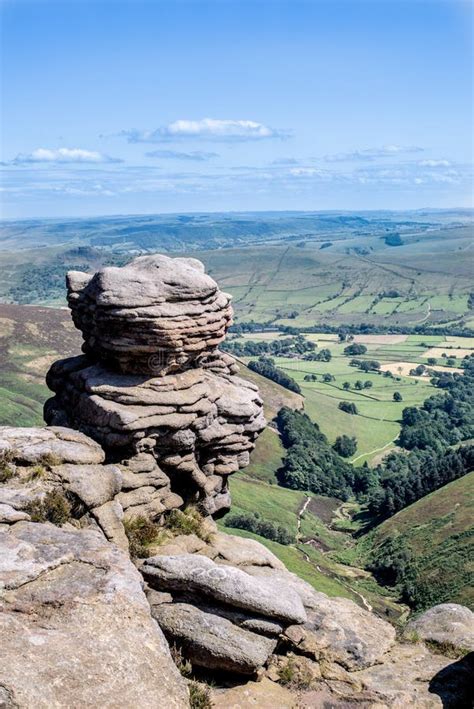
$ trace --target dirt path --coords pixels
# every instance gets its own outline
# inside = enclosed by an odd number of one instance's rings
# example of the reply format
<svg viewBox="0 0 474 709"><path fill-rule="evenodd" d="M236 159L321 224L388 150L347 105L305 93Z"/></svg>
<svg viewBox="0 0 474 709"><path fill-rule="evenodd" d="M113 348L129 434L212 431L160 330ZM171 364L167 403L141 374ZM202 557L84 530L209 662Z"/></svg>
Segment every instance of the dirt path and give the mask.
<svg viewBox="0 0 474 709"><path fill-rule="evenodd" d="M301 524L303 515L307 508L309 503L312 499L308 496L300 509L298 513L297 523L297 527L296 542L298 542L301 538Z"/></svg>
<svg viewBox="0 0 474 709"><path fill-rule="evenodd" d="M306 561L314 566L318 572L338 582L339 583L350 592L360 598L365 608L371 612L373 608L366 598L358 591L353 588L342 579L338 574L322 568L313 562L307 553L302 548L300 550ZM301 526L302 518L311 500L312 499L308 496L298 512L297 524L296 545L301 539ZM343 504L336 512L340 512L342 518L345 512L347 515L347 510L344 509L344 513L342 512ZM307 540L304 544L310 544L312 540Z"/></svg>
<svg viewBox="0 0 474 709"><path fill-rule="evenodd" d="M351 462L352 464L354 463L361 458L365 456L368 456L384 450L394 443L397 440L398 436L393 439L383 446L361 454L355 458L353 458Z"/></svg>

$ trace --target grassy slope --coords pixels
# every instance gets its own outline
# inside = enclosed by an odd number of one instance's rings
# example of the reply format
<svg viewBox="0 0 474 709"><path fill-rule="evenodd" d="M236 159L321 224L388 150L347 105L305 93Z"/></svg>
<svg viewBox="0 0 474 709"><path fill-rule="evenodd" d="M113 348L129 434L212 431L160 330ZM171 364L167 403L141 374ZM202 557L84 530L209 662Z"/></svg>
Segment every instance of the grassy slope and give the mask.
<svg viewBox="0 0 474 709"><path fill-rule="evenodd" d="M474 529L474 471L460 479L452 482L418 501L395 515L360 540L358 545L363 556L370 557L370 550L375 549L388 538L402 537L403 544L413 555L420 579L432 595L427 605L449 601L474 607L474 562L472 556Z"/></svg>

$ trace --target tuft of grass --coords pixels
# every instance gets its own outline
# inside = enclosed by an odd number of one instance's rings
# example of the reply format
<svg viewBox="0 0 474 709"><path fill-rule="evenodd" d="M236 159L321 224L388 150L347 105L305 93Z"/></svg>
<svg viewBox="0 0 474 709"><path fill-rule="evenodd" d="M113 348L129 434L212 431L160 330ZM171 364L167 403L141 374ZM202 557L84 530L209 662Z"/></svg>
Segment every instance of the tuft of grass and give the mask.
<svg viewBox="0 0 474 709"><path fill-rule="evenodd" d="M41 479L44 478L47 472L46 469L43 465L35 465L31 470L26 480L28 482Z"/></svg>
<svg viewBox="0 0 474 709"><path fill-rule="evenodd" d="M71 505L63 494L58 491L54 490L47 493L43 499L37 499L33 501L26 507L26 512L30 515L32 522L44 522L48 521L58 526L60 526L69 520L71 516Z"/></svg>
<svg viewBox="0 0 474 709"><path fill-rule="evenodd" d="M451 659L459 659L465 657L470 651L465 648L461 648L454 646L451 642L447 641L440 642L432 640L424 640L425 644L428 649L434 654L441 655L447 657Z"/></svg>
<svg viewBox="0 0 474 709"><path fill-rule="evenodd" d="M174 535L187 535L194 534L204 541L209 542L211 534L205 529L204 519L200 512L194 507L189 507L185 510L172 510L168 516L165 524L166 528Z"/></svg>
<svg viewBox="0 0 474 709"><path fill-rule="evenodd" d="M189 685L189 693L190 709L212 709L213 703L212 701L209 687L193 680Z"/></svg>
<svg viewBox="0 0 474 709"><path fill-rule="evenodd" d="M170 651L174 662L183 677L190 678L192 674L192 665L189 660L185 659L182 652L181 648L174 644L170 646Z"/></svg>
<svg viewBox="0 0 474 709"><path fill-rule="evenodd" d="M152 544L158 544L162 540L163 530L143 514L134 518L124 520L124 526L125 532L129 541L129 550L132 558L147 558L150 554L149 546Z"/></svg>

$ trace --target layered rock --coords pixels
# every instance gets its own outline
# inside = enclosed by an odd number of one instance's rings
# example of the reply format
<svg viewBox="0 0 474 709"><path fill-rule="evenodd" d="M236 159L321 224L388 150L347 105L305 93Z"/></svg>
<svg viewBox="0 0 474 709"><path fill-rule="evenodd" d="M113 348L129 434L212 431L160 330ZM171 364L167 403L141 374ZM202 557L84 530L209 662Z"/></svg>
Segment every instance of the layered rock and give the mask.
<svg viewBox="0 0 474 709"><path fill-rule="evenodd" d="M44 407L47 423L74 427L88 434L102 445L109 460L121 464L124 474L124 490L121 501L126 516L146 515L157 520L167 511L186 502L196 502L209 515L221 514L229 509L228 475L247 465L257 437L265 425L261 399L254 385L235 376L237 367L233 359L217 349L231 321L230 300L204 272L204 266L194 259L171 259L162 255L138 258L125 268L106 268L92 276L75 273L68 275L69 300L75 324L83 331L85 355L55 363L48 372L47 383L56 394Z"/></svg>

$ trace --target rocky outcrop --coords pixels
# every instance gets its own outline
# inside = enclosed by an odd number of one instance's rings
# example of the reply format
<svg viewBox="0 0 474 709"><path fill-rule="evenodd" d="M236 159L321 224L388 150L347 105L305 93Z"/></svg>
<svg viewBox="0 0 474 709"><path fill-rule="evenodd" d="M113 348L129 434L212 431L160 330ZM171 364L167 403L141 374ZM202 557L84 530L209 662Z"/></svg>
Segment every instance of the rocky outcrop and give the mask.
<svg viewBox="0 0 474 709"><path fill-rule="evenodd" d="M101 444L109 460L120 464L126 473L124 490L120 500L126 517L142 515L158 520L169 510L190 502L198 503L208 515L218 515L230 509L228 476L247 465L257 437L265 425L261 400L255 385L236 377L238 367L230 356L217 350L231 321L230 297L222 293L196 259L170 258L156 255L139 258L124 268L106 268L93 275L74 273L68 275L68 297L75 324L83 333L85 355L54 363L48 374L47 383L56 395L46 403L45 416L48 423L73 427L86 433Z"/></svg>
<svg viewBox="0 0 474 709"><path fill-rule="evenodd" d="M124 553L106 541L99 531L62 528L46 523L20 522L6 529L0 529L0 636L0 706L5 707L119 707L141 706L178 709L189 706L186 686L173 662L161 630L152 618L141 584L139 573Z"/></svg>

